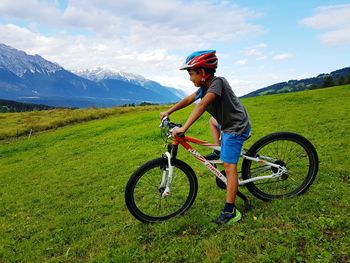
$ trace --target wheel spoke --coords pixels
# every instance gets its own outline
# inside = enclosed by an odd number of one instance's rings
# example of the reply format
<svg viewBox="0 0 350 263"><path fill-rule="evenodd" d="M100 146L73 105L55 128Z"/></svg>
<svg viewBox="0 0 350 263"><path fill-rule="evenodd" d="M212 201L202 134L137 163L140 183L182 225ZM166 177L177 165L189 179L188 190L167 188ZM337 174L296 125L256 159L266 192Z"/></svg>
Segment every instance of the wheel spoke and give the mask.
<svg viewBox="0 0 350 263"><path fill-rule="evenodd" d="M254 183L254 185L260 185L269 184L273 184L278 183L283 181L280 180L272 179L268 179L266 180Z"/></svg>
<svg viewBox="0 0 350 263"><path fill-rule="evenodd" d="M269 171L270 170L270 166L266 166L262 167L258 167L251 169L251 175L257 175L262 173L266 171Z"/></svg>

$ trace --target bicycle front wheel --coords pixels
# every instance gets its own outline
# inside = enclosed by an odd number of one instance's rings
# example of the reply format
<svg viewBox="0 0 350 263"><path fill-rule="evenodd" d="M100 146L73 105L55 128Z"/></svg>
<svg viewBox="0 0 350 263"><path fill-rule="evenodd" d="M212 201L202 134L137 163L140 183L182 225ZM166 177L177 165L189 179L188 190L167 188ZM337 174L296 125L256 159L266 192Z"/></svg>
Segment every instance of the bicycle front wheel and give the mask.
<svg viewBox="0 0 350 263"><path fill-rule="evenodd" d="M184 213L191 207L196 197L198 188L197 179L194 172L191 167L182 161L175 159L174 164L173 176L171 186L171 194L163 198L164 187L160 187L164 170L166 165L163 158L160 158L149 161L136 170L129 180L126 187L125 194L125 199L127 207L134 217L143 222L157 222L166 220Z"/></svg>
<svg viewBox="0 0 350 263"><path fill-rule="evenodd" d="M314 147L307 139L300 135L288 132L276 132L268 135L262 138L252 145L248 152L248 156L258 156L260 159L280 165L287 169L280 177L260 180L246 184L249 191L255 196L265 201L302 194L310 187L316 176L318 169L318 158L317 153ZM244 159L242 165L242 178L247 179L270 175L277 172L278 169L265 164Z"/></svg>

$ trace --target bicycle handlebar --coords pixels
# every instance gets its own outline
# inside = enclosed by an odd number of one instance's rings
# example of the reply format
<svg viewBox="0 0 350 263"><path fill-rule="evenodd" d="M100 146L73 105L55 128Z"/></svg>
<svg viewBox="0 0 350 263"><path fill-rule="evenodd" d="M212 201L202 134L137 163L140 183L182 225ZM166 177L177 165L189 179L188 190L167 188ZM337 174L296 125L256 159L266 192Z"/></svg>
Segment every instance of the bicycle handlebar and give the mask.
<svg viewBox="0 0 350 263"><path fill-rule="evenodd" d="M178 124L171 122L169 117L164 117L161 122L160 127L164 134L165 135L168 137L172 135L172 131L176 128L178 128L182 127L182 124ZM178 137L183 138L185 136L184 133L180 133L176 136L180 136Z"/></svg>

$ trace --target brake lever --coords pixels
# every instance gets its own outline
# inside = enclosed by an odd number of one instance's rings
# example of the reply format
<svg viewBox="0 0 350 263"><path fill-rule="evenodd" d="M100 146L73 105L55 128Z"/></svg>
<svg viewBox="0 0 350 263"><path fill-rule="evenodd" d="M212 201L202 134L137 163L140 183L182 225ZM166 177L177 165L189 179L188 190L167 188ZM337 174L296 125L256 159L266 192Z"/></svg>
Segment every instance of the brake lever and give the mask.
<svg viewBox="0 0 350 263"><path fill-rule="evenodd" d="M163 118L159 127L161 128L165 128L165 127L169 126L170 120L168 116L167 116Z"/></svg>

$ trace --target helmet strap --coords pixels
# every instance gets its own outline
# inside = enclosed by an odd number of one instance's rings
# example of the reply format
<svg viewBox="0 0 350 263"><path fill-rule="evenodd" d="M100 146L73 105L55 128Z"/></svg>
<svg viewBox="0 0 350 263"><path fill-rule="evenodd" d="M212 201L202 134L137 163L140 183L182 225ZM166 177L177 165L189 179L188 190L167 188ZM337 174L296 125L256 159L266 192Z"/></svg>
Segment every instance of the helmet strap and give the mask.
<svg viewBox="0 0 350 263"><path fill-rule="evenodd" d="M207 75L203 74L202 77L201 82L202 86L206 81L211 75L212 74L205 74Z"/></svg>

